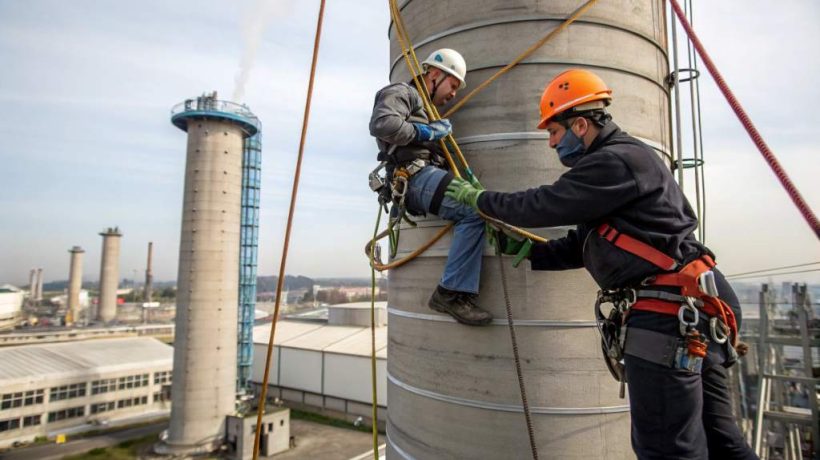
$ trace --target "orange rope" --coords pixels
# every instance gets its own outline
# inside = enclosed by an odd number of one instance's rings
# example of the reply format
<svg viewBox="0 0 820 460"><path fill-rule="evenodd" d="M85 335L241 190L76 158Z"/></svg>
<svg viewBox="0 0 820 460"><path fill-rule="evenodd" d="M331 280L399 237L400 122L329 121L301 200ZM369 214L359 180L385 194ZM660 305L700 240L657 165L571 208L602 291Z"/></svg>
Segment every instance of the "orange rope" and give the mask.
<svg viewBox="0 0 820 460"><path fill-rule="evenodd" d="M297 194L309 118L321 33L325 4L325 0L321 0L318 16L309 82L303 120L297 163L294 175L293 185L287 223L283 249L279 272L275 302L275 307L267 350L262 387L258 405L256 427L257 427L254 438L253 460L258 459L262 422L266 401L266 396L273 349L276 325L279 317L281 296L285 277L285 270Z"/></svg>

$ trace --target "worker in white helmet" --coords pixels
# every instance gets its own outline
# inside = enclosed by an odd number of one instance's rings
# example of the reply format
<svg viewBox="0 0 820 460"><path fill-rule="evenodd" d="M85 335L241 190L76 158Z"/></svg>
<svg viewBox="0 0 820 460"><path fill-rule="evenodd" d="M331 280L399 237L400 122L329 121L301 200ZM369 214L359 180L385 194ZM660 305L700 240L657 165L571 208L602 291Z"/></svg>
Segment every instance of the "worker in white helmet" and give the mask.
<svg viewBox="0 0 820 460"><path fill-rule="evenodd" d="M429 307L433 310L449 314L461 323L471 325L485 325L491 323L492 315L475 304L478 293L485 229L484 222L473 209L443 196L453 176L439 150L438 141L452 132L450 122L446 119L431 122L424 110L422 98L412 81L388 85L377 93L369 128L379 147L379 160L387 163L387 182L391 184L394 173L408 177L405 202L408 212L415 215L432 214L455 223L452 242L443 274L429 301ZM434 105L441 106L453 99L458 90L465 88L466 62L457 51L445 48L434 51L423 63L424 73L421 78Z"/></svg>

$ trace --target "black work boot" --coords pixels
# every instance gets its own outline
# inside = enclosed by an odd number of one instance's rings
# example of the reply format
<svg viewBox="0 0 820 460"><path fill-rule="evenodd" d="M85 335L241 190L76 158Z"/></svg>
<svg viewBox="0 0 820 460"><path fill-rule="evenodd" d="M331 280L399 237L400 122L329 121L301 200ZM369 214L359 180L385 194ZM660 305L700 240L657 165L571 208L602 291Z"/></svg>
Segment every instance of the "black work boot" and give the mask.
<svg viewBox="0 0 820 460"><path fill-rule="evenodd" d="M481 326L489 324L492 320L492 315L488 312L475 305L469 298L470 294L451 290L438 286L432 295L428 303L429 307L436 311L449 314L459 322L466 325Z"/></svg>

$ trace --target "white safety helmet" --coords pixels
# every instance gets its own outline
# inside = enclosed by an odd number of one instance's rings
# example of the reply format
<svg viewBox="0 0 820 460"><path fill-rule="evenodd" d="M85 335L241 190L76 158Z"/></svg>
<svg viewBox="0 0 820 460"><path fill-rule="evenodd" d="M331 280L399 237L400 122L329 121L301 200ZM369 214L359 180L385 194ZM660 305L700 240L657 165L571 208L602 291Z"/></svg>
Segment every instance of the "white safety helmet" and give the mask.
<svg viewBox="0 0 820 460"><path fill-rule="evenodd" d="M465 78L466 74L466 63L461 54L454 50L447 48L442 48L431 53L427 59L422 63L425 69L430 66L435 67L457 78L461 83L458 89L464 89L466 86Z"/></svg>

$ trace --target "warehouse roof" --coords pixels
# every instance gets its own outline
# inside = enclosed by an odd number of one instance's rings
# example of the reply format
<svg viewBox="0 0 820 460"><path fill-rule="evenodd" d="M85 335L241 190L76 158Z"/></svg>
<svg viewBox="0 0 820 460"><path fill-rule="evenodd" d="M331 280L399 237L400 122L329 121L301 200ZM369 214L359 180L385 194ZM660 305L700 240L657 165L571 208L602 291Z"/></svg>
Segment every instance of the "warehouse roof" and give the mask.
<svg viewBox="0 0 820 460"><path fill-rule="evenodd" d="M294 320L279 320L276 325L275 338L275 346L281 347L359 356L370 356L371 350L371 333L369 327L327 325L326 323L306 322ZM377 357L386 359L387 341L387 327L377 327L376 332L376 343ZM255 345L267 345L270 337L270 323L254 327L253 336Z"/></svg>
<svg viewBox="0 0 820 460"><path fill-rule="evenodd" d="M0 348L0 387L23 382L35 382L63 378L80 377L85 375L96 376L118 371L138 370L150 367L171 366L173 361L173 348L153 338L113 338L48 344L28 345Z"/></svg>

